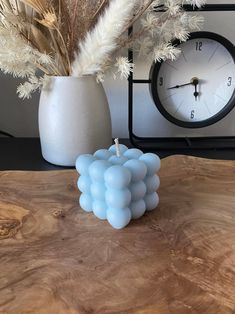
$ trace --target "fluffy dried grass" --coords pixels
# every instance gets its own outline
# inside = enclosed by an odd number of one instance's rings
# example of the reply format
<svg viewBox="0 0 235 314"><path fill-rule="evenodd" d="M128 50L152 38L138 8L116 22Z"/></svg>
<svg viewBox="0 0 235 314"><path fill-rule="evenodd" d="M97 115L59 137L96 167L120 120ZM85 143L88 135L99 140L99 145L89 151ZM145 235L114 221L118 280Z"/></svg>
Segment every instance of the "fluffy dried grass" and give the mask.
<svg viewBox="0 0 235 314"><path fill-rule="evenodd" d="M80 76L88 74L96 74L101 81L105 71L112 65L116 66L122 77L127 77L133 66L126 58L121 56L123 47L131 47L135 41L138 49L146 54L153 54L153 60L175 57L178 53L177 49L168 44L174 37L184 41L188 35L188 30L197 29L202 20L186 18L182 9L182 3L190 3L194 5L202 5L205 0L76 0L0 0L0 52L2 56L0 63L0 67L2 71L17 77L24 77L29 80L19 88L20 97L27 97L42 84L42 80L37 78L37 69L42 70L47 76ZM128 37L126 31L140 18L142 22L135 29L132 37ZM157 19L154 10L164 7L165 11Z"/></svg>
<svg viewBox="0 0 235 314"><path fill-rule="evenodd" d="M78 48L78 42L82 41L87 33L93 28L96 23L98 18L109 3L109 0L22 0L0 0L0 15L5 18L7 13L17 16L22 23L15 23L14 27L18 28L19 32L28 42L31 46L37 49L42 53L48 54L56 60L58 65L58 69L57 73L50 73L53 75L60 73L62 75L71 75L71 64L74 58L75 52Z"/></svg>

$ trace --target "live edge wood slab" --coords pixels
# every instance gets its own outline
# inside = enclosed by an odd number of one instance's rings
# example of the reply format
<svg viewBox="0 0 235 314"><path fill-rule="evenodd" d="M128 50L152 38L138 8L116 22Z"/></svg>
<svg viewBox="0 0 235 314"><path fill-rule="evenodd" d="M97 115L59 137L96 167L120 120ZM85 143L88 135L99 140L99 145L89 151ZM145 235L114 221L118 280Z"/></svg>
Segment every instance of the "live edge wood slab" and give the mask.
<svg viewBox="0 0 235 314"><path fill-rule="evenodd" d="M30 172L0 172L0 314L11 314L121 314L142 314L189 313L212 314L235 313L235 161L220 161L181 156L174 156L163 160L161 172L160 205L156 210L147 214L138 221L133 222L124 230L115 230L106 222L101 221L90 214L84 213L79 207L78 202L79 194L76 187L77 175L76 171Z"/></svg>

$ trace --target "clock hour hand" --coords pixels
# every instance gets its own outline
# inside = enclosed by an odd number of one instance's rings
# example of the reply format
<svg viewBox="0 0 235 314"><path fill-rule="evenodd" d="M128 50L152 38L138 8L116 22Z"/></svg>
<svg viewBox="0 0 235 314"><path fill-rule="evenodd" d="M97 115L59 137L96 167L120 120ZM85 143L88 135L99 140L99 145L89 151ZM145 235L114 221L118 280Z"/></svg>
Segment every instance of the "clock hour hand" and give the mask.
<svg viewBox="0 0 235 314"><path fill-rule="evenodd" d="M193 78L192 81L193 86L194 84L195 90L195 91L193 95L194 95L195 99L195 101L197 101L199 94L198 89L197 88L199 83L199 79L197 78Z"/></svg>

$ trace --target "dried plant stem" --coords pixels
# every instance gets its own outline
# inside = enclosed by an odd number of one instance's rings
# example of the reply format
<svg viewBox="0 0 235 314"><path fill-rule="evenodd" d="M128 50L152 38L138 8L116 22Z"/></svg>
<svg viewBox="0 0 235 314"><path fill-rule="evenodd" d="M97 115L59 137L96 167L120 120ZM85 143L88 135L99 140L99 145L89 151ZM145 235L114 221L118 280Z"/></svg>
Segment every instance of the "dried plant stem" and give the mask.
<svg viewBox="0 0 235 314"><path fill-rule="evenodd" d="M64 39L58 27L55 28L61 40L64 50L64 52L63 53L66 59L68 67L68 75L70 75L71 71L71 65L68 52L67 47L65 43Z"/></svg>
<svg viewBox="0 0 235 314"><path fill-rule="evenodd" d="M13 12L18 15L19 14L19 10L17 0L14 0L15 6L10 2L11 8L12 8L12 12Z"/></svg>
<svg viewBox="0 0 235 314"><path fill-rule="evenodd" d="M63 52L62 54L61 48L58 44L58 42L56 40L52 30L51 29L49 30L50 36L51 37L53 44L55 52L56 51L60 52L57 56L61 61L60 65L61 65L63 69L62 74L62 75L66 75L67 73L66 67L64 63L63 56L62 58ZM58 67L59 69L59 65L58 63Z"/></svg>
<svg viewBox="0 0 235 314"><path fill-rule="evenodd" d="M120 40L119 42L119 46L120 46L118 50L123 49L121 48L127 47L132 44L136 40L140 38L147 33L149 29L145 27L143 27L140 31L133 33L132 36L129 36L125 39ZM160 27L164 24L167 19L168 15L167 11L166 13L165 11L161 16L154 26L155 28ZM172 16L172 20L176 19L176 16L174 19Z"/></svg>
<svg viewBox="0 0 235 314"><path fill-rule="evenodd" d="M100 13L104 8L107 3L108 0L103 0L102 2L92 17L91 21L92 20L95 20Z"/></svg>
<svg viewBox="0 0 235 314"><path fill-rule="evenodd" d="M76 0L72 16L71 28L70 30L71 34L70 41L70 49L69 53L71 60L73 57L73 55L75 44L74 32L75 28L75 23L77 15L78 1L80 0Z"/></svg>
<svg viewBox="0 0 235 314"><path fill-rule="evenodd" d="M62 74L57 68L54 64L51 64L47 66L52 68L52 73L56 74L57 75L62 75ZM37 45L31 40L30 41L24 33L21 33L21 34L32 46L33 47L36 49L38 49ZM49 75L50 75L50 71L49 73L48 70L38 63L36 63L36 66L40 69L45 73Z"/></svg>
<svg viewBox="0 0 235 314"><path fill-rule="evenodd" d="M147 4L144 6L143 7L134 17L126 26L123 30L122 35L138 20L146 11L152 3L155 0L149 0Z"/></svg>
<svg viewBox="0 0 235 314"><path fill-rule="evenodd" d="M78 77L89 74L98 76L101 80L104 73L113 64L122 78L127 78L134 65L125 57L120 55L120 49L130 47L137 38L136 47L144 54L153 56L153 60L173 59L180 52L169 43L173 36L184 42L188 35L188 30L199 29L202 19L195 17L191 18L183 9L182 5L186 2L198 7L204 4L206 0L89 0L0 0L0 67L3 72L12 74L17 77L25 77L29 79L16 90L22 98L28 97L39 87L44 79L38 77L37 68L49 76L73 76ZM133 31L132 36L127 37L126 31L138 20L143 19ZM154 14L155 9L164 6L165 11L156 18Z"/></svg>
<svg viewBox="0 0 235 314"><path fill-rule="evenodd" d="M137 39L138 39L144 35L148 30L147 28L143 28L141 31L137 32L130 37L128 37L125 39L119 41L119 47L117 51L119 51L119 50L129 46L130 45Z"/></svg>
<svg viewBox="0 0 235 314"><path fill-rule="evenodd" d="M51 75L51 73L44 67L40 64L36 63L37 68L42 71L47 75Z"/></svg>
<svg viewBox="0 0 235 314"><path fill-rule="evenodd" d="M1 0L0 3L0 5L3 9L6 5L8 8L12 8L11 7L9 0L4 0L6 1Z"/></svg>
<svg viewBox="0 0 235 314"><path fill-rule="evenodd" d="M44 66L38 63L36 63L37 68L44 72L46 75L51 76L61 76L63 75L57 68L54 64L47 65L47 68Z"/></svg>
<svg viewBox="0 0 235 314"><path fill-rule="evenodd" d="M34 41L32 39L28 38L29 37L22 32L19 32L20 35L24 38L27 43L28 43L34 48L38 50L39 50L39 48L35 42L34 44Z"/></svg>
<svg viewBox="0 0 235 314"><path fill-rule="evenodd" d="M58 18L60 25L61 23L61 18L62 20L61 11L62 13L61 6L61 0L59 0L59 9L58 14L59 18Z"/></svg>
<svg viewBox="0 0 235 314"><path fill-rule="evenodd" d="M72 30L72 34L74 34L74 30L73 26L75 25L75 22L77 14L78 2L78 0L76 0L73 12L72 19L72 28L71 26Z"/></svg>

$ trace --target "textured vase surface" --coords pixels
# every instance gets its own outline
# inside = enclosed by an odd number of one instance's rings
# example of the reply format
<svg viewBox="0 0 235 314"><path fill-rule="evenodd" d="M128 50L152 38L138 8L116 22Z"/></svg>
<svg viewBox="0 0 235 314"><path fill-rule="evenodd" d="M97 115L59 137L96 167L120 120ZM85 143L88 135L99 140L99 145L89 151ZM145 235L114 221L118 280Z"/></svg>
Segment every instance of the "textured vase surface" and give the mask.
<svg viewBox="0 0 235 314"><path fill-rule="evenodd" d="M53 164L64 166L74 166L77 157L81 154L92 153L101 148L106 148L110 146L112 141L111 121L109 108L106 96L102 84L98 84L94 76L86 76L81 78L69 77L52 77L48 83L44 85L41 93L39 107L39 129L42 153L44 159Z"/></svg>

